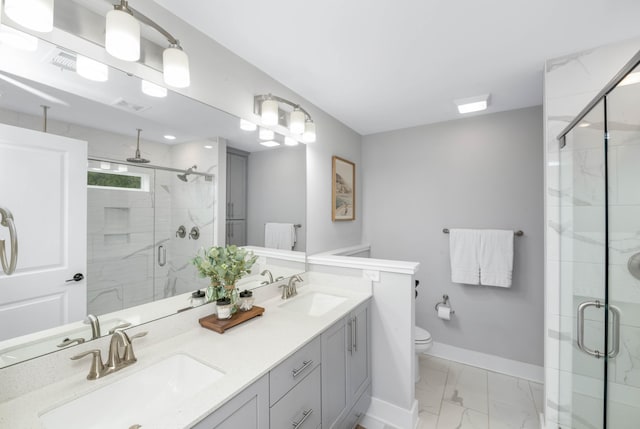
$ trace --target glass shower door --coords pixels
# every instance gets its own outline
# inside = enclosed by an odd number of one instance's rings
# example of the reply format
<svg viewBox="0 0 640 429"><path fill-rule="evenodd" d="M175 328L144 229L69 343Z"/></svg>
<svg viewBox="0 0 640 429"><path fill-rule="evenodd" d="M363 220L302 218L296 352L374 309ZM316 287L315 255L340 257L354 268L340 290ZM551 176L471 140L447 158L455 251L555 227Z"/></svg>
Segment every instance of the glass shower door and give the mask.
<svg viewBox="0 0 640 429"><path fill-rule="evenodd" d="M638 81L640 67L636 69L607 95L607 124L609 136L608 154L609 160L609 183L608 228L609 262L608 267L609 341L610 353L607 360L607 377L606 414L607 428L628 429L640 427L640 85Z"/></svg>
<svg viewBox="0 0 640 429"><path fill-rule="evenodd" d="M582 121L565 136L564 145L560 152L560 286L559 397L558 410L560 427L564 429L599 429L604 427L604 411L606 362L604 358L605 342L605 327L604 308L606 304L606 221L607 205L604 133L605 103L601 100Z"/></svg>

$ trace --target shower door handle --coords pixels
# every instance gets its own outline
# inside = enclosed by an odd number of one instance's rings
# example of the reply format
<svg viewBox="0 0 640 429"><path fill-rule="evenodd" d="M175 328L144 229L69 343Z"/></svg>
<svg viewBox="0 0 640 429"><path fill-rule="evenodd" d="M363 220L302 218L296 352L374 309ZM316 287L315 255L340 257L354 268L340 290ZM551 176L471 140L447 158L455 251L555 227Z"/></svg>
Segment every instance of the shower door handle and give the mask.
<svg viewBox="0 0 640 429"><path fill-rule="evenodd" d="M9 229L10 243L10 249L11 255L9 260L7 262L5 244L5 240L0 240L0 262L6 275L10 275L14 273L16 267L18 255L18 238L12 214L7 208L0 207L0 225L7 227Z"/></svg>
<svg viewBox="0 0 640 429"><path fill-rule="evenodd" d="M613 358L617 356L619 352L620 344L620 310L616 307L612 305L608 306L612 316L611 320L612 328L612 333L611 350L608 351L608 357Z"/></svg>
<svg viewBox="0 0 640 429"><path fill-rule="evenodd" d="M597 350L593 350L587 347L584 343L584 314L585 310L589 307L595 307L599 309L604 306L599 300L594 301L587 301L582 303L578 306L577 315L577 345L580 350L588 354L597 358L601 358L604 357L604 353Z"/></svg>
<svg viewBox="0 0 640 429"><path fill-rule="evenodd" d="M161 268L162 267L166 264L166 249L163 244L158 247L158 264Z"/></svg>

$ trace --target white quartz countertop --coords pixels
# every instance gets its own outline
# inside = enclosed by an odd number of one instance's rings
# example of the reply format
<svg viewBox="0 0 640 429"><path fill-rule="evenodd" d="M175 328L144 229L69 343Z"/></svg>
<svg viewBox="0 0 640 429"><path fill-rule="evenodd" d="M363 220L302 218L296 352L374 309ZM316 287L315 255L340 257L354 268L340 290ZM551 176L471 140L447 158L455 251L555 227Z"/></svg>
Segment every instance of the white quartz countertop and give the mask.
<svg viewBox="0 0 640 429"><path fill-rule="evenodd" d="M185 354L207 365L223 372L224 376L204 390L194 394L188 401L175 404L175 408L162 416L163 428L171 429L191 427L257 380L364 301L371 297L371 292L311 284L300 287L298 296L289 299L294 300L315 291L340 296L347 298L344 302L321 316L309 316L286 308L279 296L260 303L265 309L264 314L229 330L222 334L202 328L198 323L198 316L194 314L193 329L169 339L154 330L153 324L134 328L131 333L148 330L149 334L133 343L139 362L118 372L97 380L90 381L86 379L90 364L90 358L68 363L78 370L71 376L0 404L0 428L45 428L39 416L48 411L176 354ZM107 351L102 348L103 358Z"/></svg>

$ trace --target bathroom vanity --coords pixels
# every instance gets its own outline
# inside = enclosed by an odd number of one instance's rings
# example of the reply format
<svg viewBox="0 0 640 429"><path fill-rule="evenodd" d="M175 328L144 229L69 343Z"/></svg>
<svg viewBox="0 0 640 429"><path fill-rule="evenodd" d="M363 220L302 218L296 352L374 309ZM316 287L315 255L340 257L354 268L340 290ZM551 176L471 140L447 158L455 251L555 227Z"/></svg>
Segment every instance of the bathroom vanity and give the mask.
<svg viewBox="0 0 640 429"><path fill-rule="evenodd" d="M355 288L332 287L315 284L301 287L297 296L283 302L278 295L259 303L266 308L264 315L221 334L200 328L196 319L208 311L206 305L184 313L129 330L131 335L144 330L150 333L136 342L137 363L119 372L94 381L86 380L90 361L70 361L69 356L95 347L106 351L106 339L92 342L90 346L82 346L18 365L1 380L3 387L22 382L35 387L31 390L23 386L24 393L0 404L0 427L58 428L72 429L76 421L81 422L84 415L97 416L106 412L109 417L102 426L96 416L97 427L120 427L189 428L276 428L292 426L296 428L352 428L368 407L371 395L370 310L371 289L363 284ZM174 401L171 407L153 405L162 392L144 397L144 406L124 406L115 412L103 401L96 403L87 400L131 378L153 373L153 368L177 358L208 367L202 374L213 372L218 374L209 385L196 387ZM82 400L84 404L75 418L58 427L47 417ZM35 374L49 371L59 372L52 383L29 379ZM172 330L180 329L184 331L174 336ZM187 383L180 390L190 390Z"/></svg>

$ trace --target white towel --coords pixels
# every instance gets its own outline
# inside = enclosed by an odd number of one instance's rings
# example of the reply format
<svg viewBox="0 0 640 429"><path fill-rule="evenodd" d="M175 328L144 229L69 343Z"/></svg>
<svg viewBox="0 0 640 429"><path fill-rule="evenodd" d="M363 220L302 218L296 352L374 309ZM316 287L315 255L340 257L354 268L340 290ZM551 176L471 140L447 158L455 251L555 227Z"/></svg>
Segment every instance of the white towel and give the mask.
<svg viewBox="0 0 640 429"><path fill-rule="evenodd" d="M296 236L294 224L290 223L270 223L265 223L265 247L269 248L293 250L296 242Z"/></svg>
<svg viewBox="0 0 640 429"><path fill-rule="evenodd" d="M480 264L480 284L483 285L505 287L510 287L512 283L513 257L513 250L514 234L512 230L482 230L480 234L479 260Z"/></svg>
<svg viewBox="0 0 640 429"><path fill-rule="evenodd" d="M449 234L450 250L451 276L451 281L457 283L462 283L476 285L480 284L480 265L478 255L478 251L480 244L480 231L471 229L451 229Z"/></svg>

